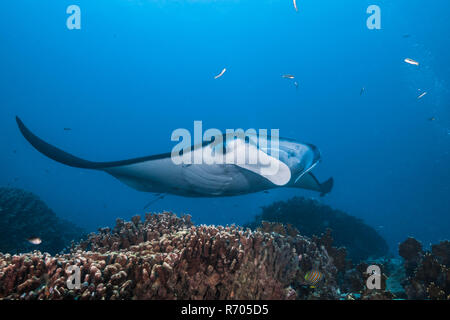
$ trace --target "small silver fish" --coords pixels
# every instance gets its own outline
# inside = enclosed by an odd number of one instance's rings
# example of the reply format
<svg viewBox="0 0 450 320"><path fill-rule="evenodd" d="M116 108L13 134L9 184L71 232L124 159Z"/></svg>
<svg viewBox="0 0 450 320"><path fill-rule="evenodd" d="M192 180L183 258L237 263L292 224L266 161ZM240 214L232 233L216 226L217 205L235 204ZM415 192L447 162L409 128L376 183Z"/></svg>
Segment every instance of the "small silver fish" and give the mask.
<svg viewBox="0 0 450 320"><path fill-rule="evenodd" d="M407 57L404 61L409 64L419 66L419 62L416 61L412 59L408 58Z"/></svg>
<svg viewBox="0 0 450 320"><path fill-rule="evenodd" d="M418 100L424 97L427 93L428 92L424 92L418 96L417 99Z"/></svg>
<svg viewBox="0 0 450 320"><path fill-rule="evenodd" d="M42 240L38 237L30 237L32 238L28 238L27 241L32 244L37 245L41 244L42 242Z"/></svg>
<svg viewBox="0 0 450 320"><path fill-rule="evenodd" d="M289 74L286 74L282 75L283 78L288 79L293 79L296 77L293 75Z"/></svg>
<svg viewBox="0 0 450 320"><path fill-rule="evenodd" d="M219 74L214 77L214 79L218 79L219 78L226 72L226 68L224 68Z"/></svg>

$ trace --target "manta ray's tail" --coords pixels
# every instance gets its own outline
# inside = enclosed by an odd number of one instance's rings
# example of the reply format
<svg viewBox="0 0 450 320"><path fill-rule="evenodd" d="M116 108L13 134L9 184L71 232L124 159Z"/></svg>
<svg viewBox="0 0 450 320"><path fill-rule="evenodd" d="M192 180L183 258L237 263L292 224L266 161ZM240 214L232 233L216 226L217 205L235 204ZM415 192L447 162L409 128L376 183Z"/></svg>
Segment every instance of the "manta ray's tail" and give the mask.
<svg viewBox="0 0 450 320"><path fill-rule="evenodd" d="M74 156L68 153L49 144L38 137L31 132L23 123L20 118L16 116L16 121L20 130L22 134L29 143L40 152L46 156L56 161L73 167L89 169L100 169L103 165L100 163L88 161Z"/></svg>

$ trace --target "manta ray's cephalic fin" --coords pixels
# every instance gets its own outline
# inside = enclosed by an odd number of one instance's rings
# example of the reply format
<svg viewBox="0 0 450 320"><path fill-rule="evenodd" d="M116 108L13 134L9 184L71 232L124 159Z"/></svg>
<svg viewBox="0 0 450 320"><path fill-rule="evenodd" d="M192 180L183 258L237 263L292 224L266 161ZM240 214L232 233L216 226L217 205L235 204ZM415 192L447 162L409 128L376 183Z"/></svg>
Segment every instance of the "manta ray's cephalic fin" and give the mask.
<svg viewBox="0 0 450 320"><path fill-rule="evenodd" d="M321 189L320 197L322 197L329 193L332 189L334 184L334 180L333 177L330 177L330 178L321 184L320 183Z"/></svg>
<svg viewBox="0 0 450 320"><path fill-rule="evenodd" d="M326 182L320 183L319 181L314 175L312 172L308 172L305 174L299 179L294 183L293 187L298 188L316 191L321 193L320 194L321 198L322 197L329 193L332 189L333 188L334 180L332 177L325 181Z"/></svg>

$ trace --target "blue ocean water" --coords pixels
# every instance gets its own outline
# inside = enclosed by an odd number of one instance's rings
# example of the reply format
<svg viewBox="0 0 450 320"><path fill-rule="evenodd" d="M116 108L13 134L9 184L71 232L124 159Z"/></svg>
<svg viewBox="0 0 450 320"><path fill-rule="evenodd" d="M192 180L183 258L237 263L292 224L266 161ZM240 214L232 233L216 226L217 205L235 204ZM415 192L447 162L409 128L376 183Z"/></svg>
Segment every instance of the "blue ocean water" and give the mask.
<svg viewBox="0 0 450 320"><path fill-rule="evenodd" d="M171 133L178 128L193 130L193 121L202 120L204 128L279 128L280 135L315 144L321 150L323 161L313 171L321 181L333 175L335 182L334 190L320 201L360 218L378 230L396 252L397 243L412 235L426 244L449 238L450 222L450 106L449 23L450 2L445 0L423 1L374 1L297 0L298 13L290 1L238 1L86 0L60 1L4 0L0 5L0 185L18 187L36 193L59 215L89 230L112 224L117 217L128 219L139 212L154 196L133 190L104 173L67 167L46 158L31 147L20 134L15 121L16 114L35 132L49 142L83 158L98 161L119 160L171 151L175 143L170 140ZM205 199L168 196L152 205L149 210L191 214L196 223L217 224L246 223L259 213L261 206L297 195L319 198L317 193L300 190L280 189L274 191L230 198ZM81 30L69 30L66 25L68 5L78 5L81 10ZM369 30L366 25L368 5L381 7L381 30ZM291 81L281 78L283 74L295 74L298 88ZM405 57L420 61L419 67L404 63ZM213 79L224 67L228 69L221 79ZM421 99L416 98L424 91L429 93Z"/></svg>

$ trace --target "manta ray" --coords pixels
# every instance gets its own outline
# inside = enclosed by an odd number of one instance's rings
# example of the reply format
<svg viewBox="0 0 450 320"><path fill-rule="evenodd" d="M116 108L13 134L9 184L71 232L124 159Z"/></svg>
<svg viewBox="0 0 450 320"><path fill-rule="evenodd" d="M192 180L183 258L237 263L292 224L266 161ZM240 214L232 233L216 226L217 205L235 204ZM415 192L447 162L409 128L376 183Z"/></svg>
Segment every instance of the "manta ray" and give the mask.
<svg viewBox="0 0 450 320"><path fill-rule="evenodd" d="M230 142L226 140L226 154L233 156L245 150L252 150L261 158L265 160L264 164L236 163L223 163L211 161L207 163L185 163L177 164L173 161L172 152L141 157L125 160L106 162L95 162L82 159L68 153L44 141L31 132L17 116L17 124L24 138L37 150L49 158L66 165L78 168L104 171L130 187L139 191L163 194L170 194L188 197L222 197L242 195L284 187L305 189L319 192L322 197L331 191L333 184L333 177L320 184L311 171L322 160L318 148L310 144L298 142L292 139L279 138L276 150L271 147L262 148L248 139L235 139ZM185 156L193 155L197 152L208 154L213 158L220 153L213 151L217 146L211 140L191 147ZM276 172L267 169L268 167L277 168ZM274 158L274 150L278 156Z"/></svg>

